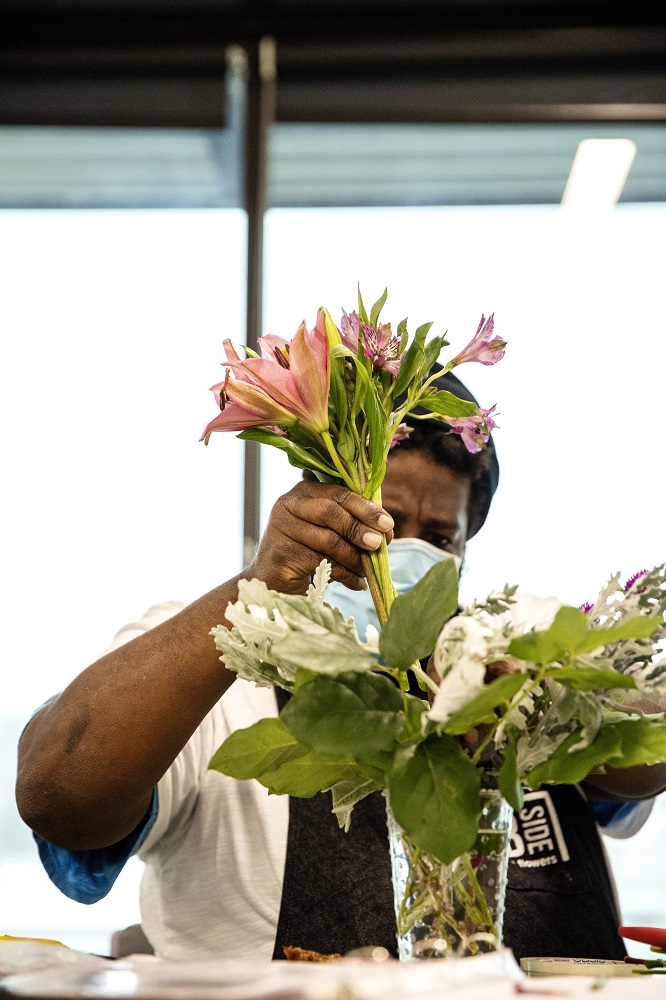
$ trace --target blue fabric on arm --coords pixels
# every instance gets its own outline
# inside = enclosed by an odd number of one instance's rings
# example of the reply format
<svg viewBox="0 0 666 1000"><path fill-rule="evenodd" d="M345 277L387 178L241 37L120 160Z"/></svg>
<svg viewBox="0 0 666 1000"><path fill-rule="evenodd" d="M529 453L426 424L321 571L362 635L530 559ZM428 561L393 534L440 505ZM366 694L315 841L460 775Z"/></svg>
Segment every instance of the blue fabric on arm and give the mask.
<svg viewBox="0 0 666 1000"><path fill-rule="evenodd" d="M588 800L594 819L604 832L611 832L615 829L620 829L626 825L641 804L641 801L628 801L620 802L596 800Z"/></svg>
<svg viewBox="0 0 666 1000"><path fill-rule="evenodd" d="M71 899L84 904L95 903L107 895L129 858L138 851L146 839L155 822L158 812L158 791L155 785L150 808L144 819L137 828L119 842L104 848L77 851L56 847L34 834L41 862L48 876L58 889Z"/></svg>

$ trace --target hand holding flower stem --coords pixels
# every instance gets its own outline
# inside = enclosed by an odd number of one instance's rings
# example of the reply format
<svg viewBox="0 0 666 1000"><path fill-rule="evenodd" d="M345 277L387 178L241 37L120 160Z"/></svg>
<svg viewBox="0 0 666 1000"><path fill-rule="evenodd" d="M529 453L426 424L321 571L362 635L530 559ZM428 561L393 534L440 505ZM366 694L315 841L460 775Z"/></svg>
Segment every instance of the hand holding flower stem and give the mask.
<svg viewBox="0 0 666 1000"><path fill-rule="evenodd" d="M343 313L339 329L326 309L319 309L314 329L309 331L303 321L291 342L270 334L260 339L261 356L248 351L249 357L242 361L229 340L224 340L227 373L224 381L212 387L220 412L206 427L201 438L207 442L215 431L240 431L240 438L272 445L286 452L292 465L312 471L323 482L337 482L381 507L381 488L388 455L395 438L404 435L404 418L433 419L447 424L449 433L459 434L470 452L484 448L495 425L492 412L437 388L434 383L441 374L468 360L492 365L504 355L505 342L493 336L494 319L482 317L474 338L456 357L433 375L430 369L448 342L443 335L426 340L431 324L419 326L410 344L406 319L400 323L394 335L390 324L378 321L387 296L386 290L368 314L359 291L357 312ZM376 551L362 554L362 564L381 626L387 621L394 597L385 538Z"/></svg>

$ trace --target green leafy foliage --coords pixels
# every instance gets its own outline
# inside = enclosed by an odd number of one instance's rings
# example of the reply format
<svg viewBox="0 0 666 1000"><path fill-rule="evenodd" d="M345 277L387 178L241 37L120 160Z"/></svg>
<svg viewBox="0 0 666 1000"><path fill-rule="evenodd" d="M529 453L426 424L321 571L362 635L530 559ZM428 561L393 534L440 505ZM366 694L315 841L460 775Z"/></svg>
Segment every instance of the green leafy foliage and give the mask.
<svg viewBox="0 0 666 1000"><path fill-rule="evenodd" d="M331 787L333 811L337 818L340 826L347 832L350 826L353 806L372 792L380 789L373 781L367 779L363 773L359 771L358 777L344 780L337 783Z"/></svg>
<svg viewBox="0 0 666 1000"><path fill-rule="evenodd" d="M452 735L462 735L478 725L497 722L496 709L501 706L506 706L514 696L529 679L523 673L515 673L497 678L488 684L461 709L452 716L443 726L444 731Z"/></svg>
<svg viewBox="0 0 666 1000"><path fill-rule="evenodd" d="M238 730L231 734L215 753L209 764L209 768L239 779L256 778L267 772L273 771L282 764L303 755L304 749L293 736L281 720L277 718L267 718L259 721L250 727Z"/></svg>
<svg viewBox="0 0 666 1000"><path fill-rule="evenodd" d="M613 670L604 670L593 667L561 667L557 666L546 669L544 677L551 678L560 684L580 690L600 690L614 688L636 689L636 681L630 675L617 673Z"/></svg>
<svg viewBox="0 0 666 1000"><path fill-rule="evenodd" d="M305 447L284 436L259 428L253 428L242 432L237 435L239 439L255 441L264 444L269 444L278 449L287 453L290 462L295 468L306 469L325 474L330 477L338 478L338 473L333 465L325 460L315 449Z"/></svg>
<svg viewBox="0 0 666 1000"><path fill-rule="evenodd" d="M279 644L273 655L278 665L286 664L295 669L307 668L334 675L352 670L364 673L375 666L377 660L361 647L353 636L338 633L326 636L305 632L290 632Z"/></svg>
<svg viewBox="0 0 666 1000"><path fill-rule="evenodd" d="M440 390L436 394L424 397L419 404L431 412L442 416L457 417L475 415L478 411L477 405L459 398L449 392L444 390Z"/></svg>
<svg viewBox="0 0 666 1000"><path fill-rule="evenodd" d="M547 760L535 768L527 777L528 785L534 789L545 783L558 783L575 784L582 780L592 771L606 763L615 767L627 767L639 764L653 764L666 759L666 726L644 719L621 721L601 728L592 742L580 750L572 750L578 740L577 731L568 737Z"/></svg>
<svg viewBox="0 0 666 1000"><path fill-rule="evenodd" d="M324 754L337 754L353 760L378 751L386 750L394 744L404 725L401 713L402 699L399 690L388 677L371 673L346 673L333 678L319 675L297 690L282 711L281 718L294 737L305 746Z"/></svg>
<svg viewBox="0 0 666 1000"><path fill-rule="evenodd" d="M386 301L388 294L388 290L386 287L383 293L379 299L374 304L371 309L370 318L370 324L374 327L376 327L382 309Z"/></svg>
<svg viewBox="0 0 666 1000"><path fill-rule="evenodd" d="M407 835L418 847L447 863L471 848L476 836L476 819L480 812L480 774L457 742L452 737L431 735L410 753L404 752L389 775L389 793L394 816Z"/></svg>
<svg viewBox="0 0 666 1000"><path fill-rule="evenodd" d="M447 559L434 565L417 585L406 593L399 595L392 605L388 620L382 630L380 637L380 652L386 663L397 669L406 670L415 662L432 653L439 633L445 621L456 612L458 604L458 583L457 570L453 560Z"/></svg>
<svg viewBox="0 0 666 1000"><path fill-rule="evenodd" d="M426 338L433 323L426 323L417 328L412 342L403 356L398 376L393 391L395 399L406 389L421 370L423 365Z"/></svg>
<svg viewBox="0 0 666 1000"><path fill-rule="evenodd" d="M275 794L286 794L307 799L320 791L325 791L339 782L358 779L359 772L350 761L340 757L322 755L310 750L295 740L280 718L261 720L247 729L238 730L229 736L210 761L209 768L241 780L254 778Z"/></svg>
<svg viewBox="0 0 666 1000"><path fill-rule="evenodd" d="M524 799L522 785L518 775L516 746L514 735L510 733L504 752L504 757L498 775L498 787L503 796L516 813L521 811Z"/></svg>
<svg viewBox="0 0 666 1000"><path fill-rule="evenodd" d="M584 612L572 607L563 607L558 611L550 628L539 632L534 631L513 639L508 648L509 654L523 660L545 664L570 659L623 639L632 638L646 638L652 635L657 627L654 617L643 615L634 617L612 627L594 627Z"/></svg>

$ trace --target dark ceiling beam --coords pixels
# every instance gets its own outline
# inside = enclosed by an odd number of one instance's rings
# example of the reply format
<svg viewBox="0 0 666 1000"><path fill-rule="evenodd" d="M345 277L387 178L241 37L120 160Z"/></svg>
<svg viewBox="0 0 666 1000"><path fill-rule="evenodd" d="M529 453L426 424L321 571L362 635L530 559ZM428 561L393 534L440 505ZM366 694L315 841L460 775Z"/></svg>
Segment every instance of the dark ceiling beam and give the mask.
<svg viewBox="0 0 666 1000"><path fill-rule="evenodd" d="M278 0L211 0L207 2L192 0L159 0L155 2L80 0L0 0L0 45L14 48L40 44L135 43L149 46L169 44L178 45L188 40L203 44L213 41L223 45L256 41L267 33L282 43L290 41L324 43L328 40L375 41L419 35L425 39L437 33L529 29L664 27L664 3L651 0L578 0L572 3L565 0L440 0L428 3L421 0L356 0L305 0L285 2Z"/></svg>

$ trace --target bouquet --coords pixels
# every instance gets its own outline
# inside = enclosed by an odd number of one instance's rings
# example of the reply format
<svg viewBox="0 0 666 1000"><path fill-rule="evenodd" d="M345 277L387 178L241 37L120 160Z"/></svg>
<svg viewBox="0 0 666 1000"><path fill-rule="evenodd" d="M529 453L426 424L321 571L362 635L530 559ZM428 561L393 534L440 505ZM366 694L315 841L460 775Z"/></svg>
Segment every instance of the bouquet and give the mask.
<svg viewBox="0 0 666 1000"><path fill-rule="evenodd" d="M522 809L522 786L535 790L543 784L576 783L607 765L622 767L666 761L666 722L663 713L645 714L637 704L640 699L661 700L666 697L666 659L655 657L655 645L665 638L666 577L663 565L630 579L623 587L614 575L590 609L567 607L554 600L519 596L515 587L507 587L457 614L457 574L452 560L435 565L411 591L397 597L379 635L360 640L352 622L323 600L331 567L323 561L307 596L279 595L257 580L239 582L239 600L226 610L233 630L218 625L212 633L225 665L244 679L289 690L293 695L277 719L266 719L231 735L214 756L210 766L237 778L256 778L272 792L307 797L324 790L332 791L332 807L341 825L348 828L354 804L374 790L386 790L395 819L416 846L447 864L473 846L483 789L498 788L513 808ZM393 676L432 651L431 702L400 689ZM473 751L459 739L474 728L486 734Z"/></svg>
<svg viewBox="0 0 666 1000"><path fill-rule="evenodd" d="M397 597L381 632L360 641L353 622L323 600L331 566L323 561L306 596L280 595L258 580L240 581L238 601L226 609L232 630L219 626L211 631L225 665L245 680L287 688L293 695L277 718L267 718L228 737L210 761L210 767L238 779L255 778L273 793L307 797L329 789L340 826L348 830L355 804L378 789L387 796L400 956L406 958L472 954L497 947L501 934L511 820L502 803L521 810L524 786L534 790L543 784L576 783L607 765L620 768L666 761L666 720L663 713L644 713L640 699L661 700L666 696L666 659L655 658L655 644L665 638L666 578L663 565L630 579L623 587L614 575L590 608L565 607L553 599L529 598L509 586L457 614L457 573L452 559L435 565L412 590ZM394 677L433 650L430 702L401 689ZM484 735L474 750L462 738L474 729Z"/></svg>
<svg viewBox="0 0 666 1000"><path fill-rule="evenodd" d="M491 365L503 357L506 342L494 335L494 318L482 316L475 336L443 369L431 374L432 366L448 343L444 334L427 339L432 323L421 324L410 341L406 320L400 321L394 334L390 323L379 322L387 296L386 290L368 314L359 289L357 312L344 312L338 328L325 308L319 309L315 326L310 332L303 322L290 342L271 334L260 339L261 356L246 348L249 358L242 360L229 340L224 340L226 378L211 388L221 412L205 427L202 438L207 444L213 431L237 431L241 439L257 441L283 450L293 466L313 472L320 481L339 483L381 506L381 487L391 446L410 433L404 418L437 420L447 424L450 433L459 434L470 452L484 448L495 425L494 408L483 409L433 385L438 376L467 361ZM394 596L384 540L377 551L363 554L363 566L380 623L386 622Z"/></svg>

